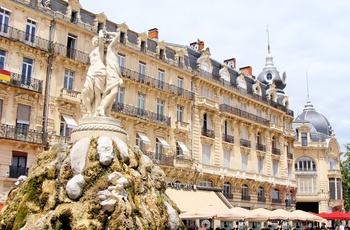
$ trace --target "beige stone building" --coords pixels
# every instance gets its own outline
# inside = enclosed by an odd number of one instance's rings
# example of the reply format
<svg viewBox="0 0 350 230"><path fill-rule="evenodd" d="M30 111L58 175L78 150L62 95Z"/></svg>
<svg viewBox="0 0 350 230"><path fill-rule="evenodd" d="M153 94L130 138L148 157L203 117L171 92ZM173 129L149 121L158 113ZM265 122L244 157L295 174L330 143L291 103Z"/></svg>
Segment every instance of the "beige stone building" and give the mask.
<svg viewBox="0 0 350 230"><path fill-rule="evenodd" d="M81 94L89 62L89 54L92 48L91 41L100 29L111 31L120 30L119 61L124 82L112 107L112 115L121 120L122 126L128 133L128 145L136 145L165 171L169 187L184 193L213 191L227 206L238 206L251 209L262 207L269 209L285 208L294 205L298 185L294 177L294 151L293 146L295 135L292 128L293 112L289 108L288 96L283 92L285 85L285 73L281 74L275 68L269 46L265 67L257 77L253 76L251 67L238 68L233 57L219 63L211 57L210 49L200 39L188 45L180 45L159 41L157 28L141 33L133 31L124 23L110 22L104 13L96 14L82 8L78 1L53 0L49 1L11 0L0 3L0 67L1 71L0 92L1 123L0 128L0 193L4 196L19 175L28 174L38 153L55 144L69 144L72 130L84 113ZM234 223L224 223L232 228Z"/></svg>
<svg viewBox="0 0 350 230"><path fill-rule="evenodd" d="M310 101L308 101L303 111L293 122L293 126L296 136L294 144L295 162L295 174L298 190L296 197L297 201L296 208L317 213L323 212L343 211L342 178L340 167L340 158L342 153L331 125L326 117L316 111Z"/></svg>

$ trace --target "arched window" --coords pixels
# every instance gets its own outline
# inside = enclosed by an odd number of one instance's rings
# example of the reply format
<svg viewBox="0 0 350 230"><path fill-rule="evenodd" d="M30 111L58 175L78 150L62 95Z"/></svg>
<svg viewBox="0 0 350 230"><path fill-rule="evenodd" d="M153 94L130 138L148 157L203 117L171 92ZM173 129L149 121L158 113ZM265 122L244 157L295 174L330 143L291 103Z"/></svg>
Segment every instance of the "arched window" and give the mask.
<svg viewBox="0 0 350 230"><path fill-rule="evenodd" d="M266 200L264 192L264 188L260 186L257 191L258 195L257 193L258 197L258 202L266 202Z"/></svg>
<svg viewBox="0 0 350 230"><path fill-rule="evenodd" d="M241 199L243 200L250 201L250 198L249 189L248 185L244 184L243 186L242 184Z"/></svg>
<svg viewBox="0 0 350 230"><path fill-rule="evenodd" d="M202 180L201 178L199 185L205 187L213 187L213 182L211 180L204 178Z"/></svg>
<svg viewBox="0 0 350 230"><path fill-rule="evenodd" d="M272 192L272 203L281 203L280 196L280 191L278 189L274 189Z"/></svg>
<svg viewBox="0 0 350 230"><path fill-rule="evenodd" d="M232 188L230 183L229 182L225 182L223 186L223 194L226 198L231 199L233 199Z"/></svg>
<svg viewBox="0 0 350 230"><path fill-rule="evenodd" d="M298 172L314 172L316 171L316 167L315 163L311 158L307 157L301 157L297 159L295 163L295 171Z"/></svg>

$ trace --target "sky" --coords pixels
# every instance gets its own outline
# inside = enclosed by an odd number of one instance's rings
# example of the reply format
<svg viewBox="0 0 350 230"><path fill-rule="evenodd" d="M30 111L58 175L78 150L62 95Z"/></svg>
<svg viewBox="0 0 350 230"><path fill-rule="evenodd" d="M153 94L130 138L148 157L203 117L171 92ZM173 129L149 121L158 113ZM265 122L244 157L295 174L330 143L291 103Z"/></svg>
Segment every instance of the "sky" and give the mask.
<svg viewBox="0 0 350 230"><path fill-rule="evenodd" d="M264 0L167 0L79 0L82 7L90 12L98 14L103 12L109 20L119 24L125 22L131 30L139 33L146 32L150 29L155 28L159 29L159 40L183 45L187 45L200 39L205 42L205 47L209 47L211 54L211 58L221 63L225 60L231 58L236 58L238 67L252 66L254 76L258 76L265 66L268 40L270 44L275 66L281 75L285 70L287 77L287 85L284 91L289 97L290 108L294 111L295 117L302 112L306 103L309 99L316 110L328 119L343 152L347 151L345 145L350 143L350 9L350 0ZM267 36L267 26L269 31L269 36Z"/></svg>

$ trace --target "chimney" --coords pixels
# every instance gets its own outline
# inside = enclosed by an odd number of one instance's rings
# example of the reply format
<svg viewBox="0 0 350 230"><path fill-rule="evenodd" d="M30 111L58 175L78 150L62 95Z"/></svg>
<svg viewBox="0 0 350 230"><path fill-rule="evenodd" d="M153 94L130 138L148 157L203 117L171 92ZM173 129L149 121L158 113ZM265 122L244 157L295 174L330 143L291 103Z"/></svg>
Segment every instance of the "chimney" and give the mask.
<svg viewBox="0 0 350 230"><path fill-rule="evenodd" d="M224 60L224 63L229 67L233 69L236 69L236 59L234 58L229 58L231 59Z"/></svg>
<svg viewBox="0 0 350 230"><path fill-rule="evenodd" d="M247 66L246 67L242 67L238 70L245 76L252 76L252 67L251 66Z"/></svg>
<svg viewBox="0 0 350 230"><path fill-rule="evenodd" d="M148 38L151 39L158 40L158 30L157 28L153 28L153 29L148 30Z"/></svg>
<svg viewBox="0 0 350 230"><path fill-rule="evenodd" d="M194 42L190 43L190 47L196 50L200 51L204 49L204 41L202 41L199 39L197 39L197 42Z"/></svg>

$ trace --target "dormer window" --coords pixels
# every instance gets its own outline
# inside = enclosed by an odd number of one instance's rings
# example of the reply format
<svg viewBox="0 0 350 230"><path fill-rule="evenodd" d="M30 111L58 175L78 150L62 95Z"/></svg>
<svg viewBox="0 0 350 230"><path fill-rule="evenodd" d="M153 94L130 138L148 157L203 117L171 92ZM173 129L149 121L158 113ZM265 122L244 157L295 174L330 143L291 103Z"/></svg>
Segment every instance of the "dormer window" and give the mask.
<svg viewBox="0 0 350 230"><path fill-rule="evenodd" d="M146 42L145 41L141 41L141 52L146 52Z"/></svg>
<svg viewBox="0 0 350 230"><path fill-rule="evenodd" d="M77 18L78 12L76 11L72 11L71 18L71 23L77 24Z"/></svg>
<svg viewBox="0 0 350 230"><path fill-rule="evenodd" d="M308 145L307 140L307 133L301 133L301 145L303 146L307 146Z"/></svg>
<svg viewBox="0 0 350 230"><path fill-rule="evenodd" d="M97 27L97 31L98 33L101 29L102 31L104 27L104 23L100 22L99 22Z"/></svg>

